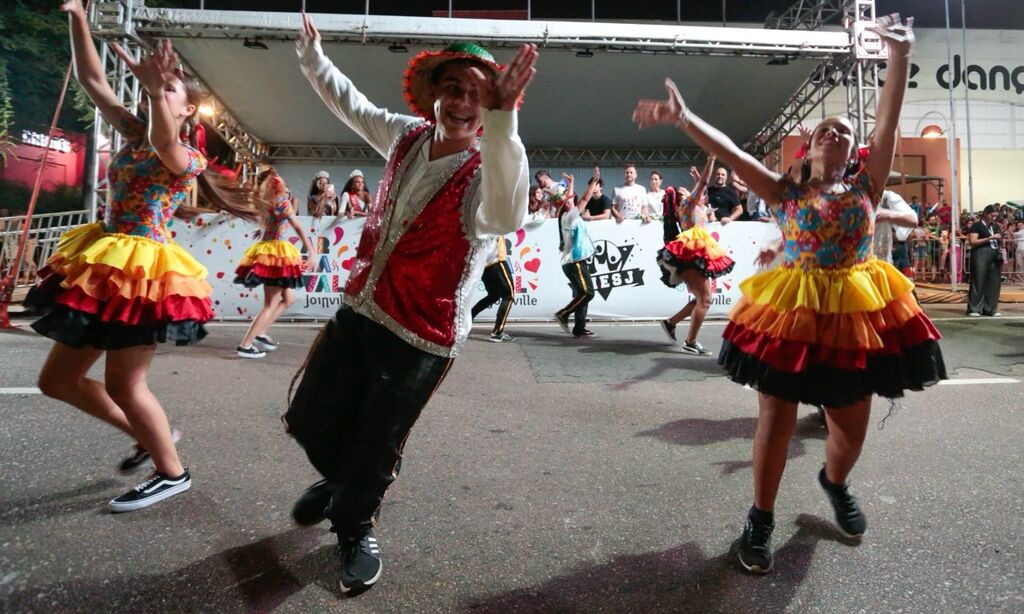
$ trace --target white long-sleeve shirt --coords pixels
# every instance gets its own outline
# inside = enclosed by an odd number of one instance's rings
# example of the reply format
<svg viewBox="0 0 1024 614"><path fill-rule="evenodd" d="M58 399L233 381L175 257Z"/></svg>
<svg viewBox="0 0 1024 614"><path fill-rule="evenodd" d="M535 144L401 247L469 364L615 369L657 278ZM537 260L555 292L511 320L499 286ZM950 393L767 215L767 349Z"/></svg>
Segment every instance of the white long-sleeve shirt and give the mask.
<svg viewBox="0 0 1024 614"><path fill-rule="evenodd" d="M517 132L517 112L481 109L484 131L480 140L481 172L480 206L476 210L475 220L466 220L469 231L476 239L512 232L522 226L527 211L529 184L529 168L525 150ZM325 56L319 43L298 47L301 70L329 109L383 157L387 157L391 146L409 124L423 121L417 117L392 112L371 103L337 67ZM455 154L434 160L429 159L429 144L408 160L404 178L393 195L395 211L391 219L401 219L403 210L412 202L422 202L431 198L436 187L434 179L453 162ZM400 232L399 228L388 228L389 233Z"/></svg>

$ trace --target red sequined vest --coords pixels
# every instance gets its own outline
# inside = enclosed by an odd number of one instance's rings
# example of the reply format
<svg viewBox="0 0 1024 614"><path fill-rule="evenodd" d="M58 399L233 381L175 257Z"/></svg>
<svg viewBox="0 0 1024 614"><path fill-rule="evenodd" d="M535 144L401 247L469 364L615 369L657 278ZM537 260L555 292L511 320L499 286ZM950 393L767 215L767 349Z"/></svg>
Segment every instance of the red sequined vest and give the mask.
<svg viewBox="0 0 1024 614"><path fill-rule="evenodd" d="M457 155L452 164L437 178L438 189L427 203L408 202L400 216L395 214L395 198L391 188L399 184L407 169L406 161L415 156L419 147L429 147L434 126L423 123L412 125L394 144L379 185L374 206L370 209L346 286L344 301L355 310L381 324L415 347L437 355L453 356L464 339L468 314L466 303L471 285L480 269L477 263L480 244L467 236L463 215L475 215L475 197L479 183L480 153L475 147Z"/></svg>

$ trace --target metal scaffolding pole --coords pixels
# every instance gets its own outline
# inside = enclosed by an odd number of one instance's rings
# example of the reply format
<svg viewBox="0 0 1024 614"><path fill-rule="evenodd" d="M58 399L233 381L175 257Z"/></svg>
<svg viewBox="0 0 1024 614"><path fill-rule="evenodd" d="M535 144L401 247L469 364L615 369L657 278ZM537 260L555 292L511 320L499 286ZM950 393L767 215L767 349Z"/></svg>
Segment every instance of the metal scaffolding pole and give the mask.
<svg viewBox="0 0 1024 614"><path fill-rule="evenodd" d="M951 185L949 190L951 202L951 223L952 233L954 238L959 236L958 226L960 213L959 200L959 160L956 150L957 131L956 126L956 114L954 92L954 88L950 86L949 90L950 123L947 138L951 175ZM952 66L952 48L950 36L950 23L949 0L945 0L946 39L947 47L947 58L950 66ZM957 262L955 258L950 258L951 291L956 291Z"/></svg>

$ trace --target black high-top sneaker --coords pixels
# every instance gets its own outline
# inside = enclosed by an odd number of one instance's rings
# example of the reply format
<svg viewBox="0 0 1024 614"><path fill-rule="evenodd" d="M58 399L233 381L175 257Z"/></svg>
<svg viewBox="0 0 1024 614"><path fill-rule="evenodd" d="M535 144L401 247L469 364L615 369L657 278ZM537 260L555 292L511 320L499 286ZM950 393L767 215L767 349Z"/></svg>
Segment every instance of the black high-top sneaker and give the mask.
<svg viewBox="0 0 1024 614"><path fill-rule="evenodd" d="M341 559L341 570L340 587L343 593L361 592L373 586L380 578L382 574L382 565L378 543L371 526L353 535L347 536L339 535L339 555Z"/></svg>
<svg viewBox="0 0 1024 614"><path fill-rule="evenodd" d="M762 511L752 506L749 512L740 541L738 554L741 565L748 571L760 574L768 573L773 568L773 555L771 549L771 536L774 528L773 513Z"/></svg>
<svg viewBox="0 0 1024 614"><path fill-rule="evenodd" d="M818 474L818 482L828 496L835 513L836 524L847 537L860 538L867 529L867 522L855 497L849 493L849 484L833 484L827 479L824 466Z"/></svg>
<svg viewBox="0 0 1024 614"><path fill-rule="evenodd" d="M292 513L293 520L299 525L306 526L317 524L323 521L326 516L326 509L330 504L333 496L330 486L326 480L320 480L305 490L296 501L293 506Z"/></svg>

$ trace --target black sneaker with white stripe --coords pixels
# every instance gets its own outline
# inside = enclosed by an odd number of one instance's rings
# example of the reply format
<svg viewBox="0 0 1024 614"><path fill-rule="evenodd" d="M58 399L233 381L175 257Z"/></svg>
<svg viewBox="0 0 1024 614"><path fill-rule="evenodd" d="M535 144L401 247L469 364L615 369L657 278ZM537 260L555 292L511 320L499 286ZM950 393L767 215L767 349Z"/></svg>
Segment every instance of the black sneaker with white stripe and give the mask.
<svg viewBox="0 0 1024 614"><path fill-rule="evenodd" d="M159 472L155 472L144 482L123 495L110 501L109 506L113 512L127 512L143 508L188 490L191 485L190 472L186 468L182 475L175 477L168 476Z"/></svg>
<svg viewBox="0 0 1024 614"><path fill-rule="evenodd" d="M683 352L701 356L706 356L711 355L711 352L707 350L698 342L685 341L680 348Z"/></svg>
<svg viewBox="0 0 1024 614"><path fill-rule="evenodd" d="M659 322L662 329L670 340L677 343L676 332L676 325L672 324L668 319L664 319Z"/></svg>
<svg viewBox="0 0 1024 614"><path fill-rule="evenodd" d="M236 355L242 358L251 359L256 359L265 357L266 353L262 350L254 346L243 347L239 345L236 349Z"/></svg>
<svg viewBox="0 0 1024 614"><path fill-rule="evenodd" d="M123 459L119 467L119 471L123 474L128 474L133 473L142 467L142 465L151 459L149 452L137 444L135 444L130 455ZM173 427L171 430L172 441L176 443L181 439L181 431Z"/></svg>
<svg viewBox="0 0 1024 614"><path fill-rule="evenodd" d="M257 349L265 351L273 351L279 349L279 343L274 340L268 335L258 335L254 337L254 345Z"/></svg>
<svg viewBox="0 0 1024 614"><path fill-rule="evenodd" d="M342 568L340 582L340 588L343 593L360 592L366 590L375 584L380 578L382 574L382 565L378 543L371 527L364 534L346 537L339 536L339 550Z"/></svg>

